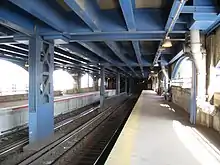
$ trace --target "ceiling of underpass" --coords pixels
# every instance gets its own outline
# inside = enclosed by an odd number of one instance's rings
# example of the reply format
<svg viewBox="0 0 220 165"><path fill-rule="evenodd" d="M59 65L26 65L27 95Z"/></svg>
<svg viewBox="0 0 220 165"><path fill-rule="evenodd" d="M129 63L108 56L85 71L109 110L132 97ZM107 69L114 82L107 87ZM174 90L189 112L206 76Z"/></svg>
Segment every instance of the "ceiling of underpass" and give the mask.
<svg viewBox="0 0 220 165"><path fill-rule="evenodd" d="M218 25L220 21L219 5L217 0L154 0L152 1L140 0L48 0L1 0L0 5L0 58L23 63L26 63L28 58L28 38L35 33L36 28L40 36L45 40L54 40L56 46L55 51L55 67L60 68L69 68L70 71L75 72L83 71L98 74L101 65L104 65L108 74L114 74L120 71L124 76L140 77L138 78L148 77L151 70L159 70L160 64L168 65L179 53L183 49L183 45L186 35L190 29L198 29L207 34L213 31ZM163 49L162 45L167 35L172 43L172 47Z"/></svg>

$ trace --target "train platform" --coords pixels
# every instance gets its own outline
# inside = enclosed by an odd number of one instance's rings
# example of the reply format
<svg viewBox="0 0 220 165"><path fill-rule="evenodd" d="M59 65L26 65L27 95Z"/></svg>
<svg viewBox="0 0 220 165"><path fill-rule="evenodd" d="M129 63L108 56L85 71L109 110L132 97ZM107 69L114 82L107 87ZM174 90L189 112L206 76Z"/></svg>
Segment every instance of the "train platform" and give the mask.
<svg viewBox="0 0 220 165"><path fill-rule="evenodd" d="M28 105L28 100L21 100L19 101L14 101L4 102L0 102L0 110L3 109L7 108L8 107L16 107ZM75 94L67 94L60 96L56 96L54 97L54 101L58 101L64 99L66 99L74 97L80 97L86 95L88 95L93 94L98 92L96 91L94 92L79 93Z"/></svg>
<svg viewBox="0 0 220 165"><path fill-rule="evenodd" d="M220 165L220 151L219 153L220 143L219 134L213 130L199 126L195 127L189 124L186 112L171 103L164 101L163 97L156 95L156 93L152 91L143 91L139 98L128 119L114 146L105 163L105 165L174 165Z"/></svg>

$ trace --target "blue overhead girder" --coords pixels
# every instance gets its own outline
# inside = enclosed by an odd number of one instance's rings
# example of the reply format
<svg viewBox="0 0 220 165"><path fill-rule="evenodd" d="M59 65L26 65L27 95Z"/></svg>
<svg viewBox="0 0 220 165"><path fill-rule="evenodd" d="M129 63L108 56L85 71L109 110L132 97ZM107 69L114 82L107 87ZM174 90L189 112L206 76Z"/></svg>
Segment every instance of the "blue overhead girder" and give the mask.
<svg viewBox="0 0 220 165"><path fill-rule="evenodd" d="M119 1L123 14L128 30L129 31L136 31L136 25L134 17L133 10L132 1L130 0L121 0ZM144 73L142 62L140 49L139 42L137 41L132 41L132 44L135 52L136 58L139 64L143 78L145 76Z"/></svg>
<svg viewBox="0 0 220 165"><path fill-rule="evenodd" d="M184 6L186 2L186 0L174 0L172 7L170 11L170 13L167 21L165 27L166 35L165 33L164 40L167 36L168 38L169 33L172 32L177 20L178 20L180 14L183 9ZM158 49L155 55L154 62L153 60L153 65L157 64L158 61L160 57L163 50L162 48L163 40L161 40L161 42L159 44Z"/></svg>
<svg viewBox="0 0 220 165"><path fill-rule="evenodd" d="M7 0L12 3L8 3L6 0L0 4L0 24L17 30L23 33L30 35L34 34L37 31L45 40L64 39L67 43L77 41L104 41L111 40L111 42L118 41L132 41L136 56L141 70L144 70L141 66L142 61L139 41L161 41L160 47L168 29L172 29L169 33L173 41L184 41L185 35L184 37L185 32L189 30L187 26L191 29L197 28L209 33L215 29L219 24L219 6L214 5L214 1L206 0L194 0L192 5L182 6L178 12L178 6L181 1L179 0L175 0L171 9L165 28L164 27L164 20L165 16L163 9L134 9L134 0L124 1L126 0L120 0L119 2L125 22L124 23L123 18L114 16L119 16L115 9L106 11L99 8L98 4L94 1L88 0L79 1L73 0L64 0L64 3L68 5L76 14L59 6L60 7L54 7L53 1L35 0L25 1L27 0ZM113 51L122 61L128 65L132 72L135 70L131 68L130 62L123 53L122 48L118 47L117 51ZM98 59L91 54L78 54L80 57L85 56L86 59L92 63L99 63ZM159 50L155 59L158 60L161 53ZM174 17L177 12L182 14L175 18ZM107 13L111 19L105 19ZM115 50L113 46L109 49ZM107 58L112 57L106 54ZM116 53L118 52L122 52L122 54Z"/></svg>
<svg viewBox="0 0 220 165"><path fill-rule="evenodd" d="M102 31L102 29L100 25L100 20L96 10L97 10L93 3L89 0L83 0L83 2L68 0L64 0L65 3L81 18L94 32L101 31ZM119 48L116 46L115 46L116 44L112 42L105 42L108 47L114 52L116 56L122 60L126 65L127 63L128 68L137 75L132 67L126 62L128 61L121 52Z"/></svg>
<svg viewBox="0 0 220 165"><path fill-rule="evenodd" d="M112 60L112 58L107 55L109 54L107 54L95 44L92 42L78 42L78 43L86 48L97 55L105 60L111 64L117 63L115 62L117 61ZM125 69L119 66L117 67L125 73L127 72Z"/></svg>

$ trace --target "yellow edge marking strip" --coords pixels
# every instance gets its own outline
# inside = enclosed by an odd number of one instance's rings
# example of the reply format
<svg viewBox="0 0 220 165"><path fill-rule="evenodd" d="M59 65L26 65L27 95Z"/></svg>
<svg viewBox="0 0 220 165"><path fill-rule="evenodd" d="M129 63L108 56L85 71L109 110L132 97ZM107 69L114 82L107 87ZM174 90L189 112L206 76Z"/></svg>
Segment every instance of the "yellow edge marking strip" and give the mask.
<svg viewBox="0 0 220 165"><path fill-rule="evenodd" d="M130 165L131 163L132 152L134 147L135 139L136 135L137 135L139 123L140 111L142 105L144 100L143 97L140 97L128 119L123 129L108 158L105 164L106 165Z"/></svg>

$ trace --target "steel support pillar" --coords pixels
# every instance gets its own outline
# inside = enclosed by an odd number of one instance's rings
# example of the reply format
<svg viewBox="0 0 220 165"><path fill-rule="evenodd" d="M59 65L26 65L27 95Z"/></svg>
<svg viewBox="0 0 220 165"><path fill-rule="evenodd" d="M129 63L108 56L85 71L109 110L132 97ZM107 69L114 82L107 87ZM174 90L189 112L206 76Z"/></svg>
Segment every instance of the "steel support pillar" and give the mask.
<svg viewBox="0 0 220 165"><path fill-rule="evenodd" d="M190 110L191 114L190 115L191 123L195 124L196 122L197 107L198 107L203 104L206 100L206 59L205 55L203 55L201 51L200 32L199 30L191 30L190 33L191 49L193 61L194 62L193 67L192 83L192 87L191 91L192 91L191 96L193 100L191 100L192 104L191 107L192 109Z"/></svg>
<svg viewBox="0 0 220 165"><path fill-rule="evenodd" d="M100 77L96 76L94 78L93 76L94 85L94 89L95 91L99 91L98 82L99 78Z"/></svg>
<svg viewBox="0 0 220 165"><path fill-rule="evenodd" d="M167 92L169 87L169 79L168 72L165 67L166 66L162 65L161 68L164 75L164 86L165 92Z"/></svg>
<svg viewBox="0 0 220 165"><path fill-rule="evenodd" d="M54 44L43 41L39 36L31 36L29 43L29 93L28 97L29 105L29 141L34 142L48 137L52 135L54 130L54 105L53 82L54 58Z"/></svg>
<svg viewBox="0 0 220 165"><path fill-rule="evenodd" d="M105 94L105 69L102 65L101 68L100 76L101 78L100 93L100 106L101 108L104 104Z"/></svg>
<svg viewBox="0 0 220 165"><path fill-rule="evenodd" d="M196 95L197 91L197 86L196 88L197 81L196 83L197 78L195 77L197 77L196 72L196 67L194 62L192 62L192 81L191 92L190 107L190 120L191 124L196 124L197 106L196 99L197 93Z"/></svg>
<svg viewBox="0 0 220 165"><path fill-rule="evenodd" d="M129 96L132 92L132 78L129 78Z"/></svg>
<svg viewBox="0 0 220 165"><path fill-rule="evenodd" d="M121 74L117 73L116 82L116 93L117 95L120 94L120 75Z"/></svg>
<svg viewBox="0 0 220 165"><path fill-rule="evenodd" d="M77 89L79 93L81 89L81 78L82 76L80 72L78 72L77 81Z"/></svg>
<svg viewBox="0 0 220 165"><path fill-rule="evenodd" d="M128 93L128 81L126 77L125 80L125 92Z"/></svg>

